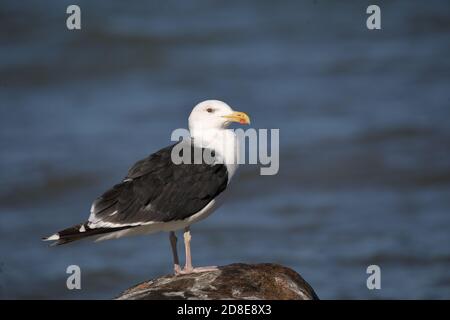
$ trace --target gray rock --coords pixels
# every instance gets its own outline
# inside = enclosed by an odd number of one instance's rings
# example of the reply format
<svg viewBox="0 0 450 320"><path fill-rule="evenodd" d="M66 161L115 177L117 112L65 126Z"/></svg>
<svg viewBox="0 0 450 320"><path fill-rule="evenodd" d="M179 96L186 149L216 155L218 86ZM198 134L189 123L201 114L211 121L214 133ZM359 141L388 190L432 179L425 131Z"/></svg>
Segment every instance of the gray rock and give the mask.
<svg viewBox="0 0 450 320"><path fill-rule="evenodd" d="M219 267L219 270L183 275L166 275L137 285L125 291L115 299L123 300L127 299L136 300L184 299L233 299L256 300L314 300L318 298L311 286L297 273L291 269L280 265L267 263L263 264L245 264L240 263Z"/></svg>

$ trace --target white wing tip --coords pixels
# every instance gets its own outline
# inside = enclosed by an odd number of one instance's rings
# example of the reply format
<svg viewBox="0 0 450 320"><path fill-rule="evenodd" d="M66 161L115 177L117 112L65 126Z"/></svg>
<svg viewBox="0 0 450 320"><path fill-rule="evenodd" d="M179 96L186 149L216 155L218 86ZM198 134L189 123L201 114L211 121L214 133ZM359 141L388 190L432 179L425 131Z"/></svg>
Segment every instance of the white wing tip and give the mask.
<svg viewBox="0 0 450 320"><path fill-rule="evenodd" d="M45 241L52 241L59 240L60 238L60 237L57 232L56 234L54 234L48 237L43 239Z"/></svg>

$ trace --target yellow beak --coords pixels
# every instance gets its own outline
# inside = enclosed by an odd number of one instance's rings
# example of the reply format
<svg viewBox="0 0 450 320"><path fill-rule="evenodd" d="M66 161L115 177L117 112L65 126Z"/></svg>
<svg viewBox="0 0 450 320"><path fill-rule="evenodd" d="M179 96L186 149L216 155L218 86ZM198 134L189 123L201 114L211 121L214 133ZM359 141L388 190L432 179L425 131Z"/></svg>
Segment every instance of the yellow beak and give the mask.
<svg viewBox="0 0 450 320"><path fill-rule="evenodd" d="M246 113L242 112L234 112L229 115L223 116L223 117L228 119L233 122L237 122L241 124L250 124L250 119L248 115Z"/></svg>

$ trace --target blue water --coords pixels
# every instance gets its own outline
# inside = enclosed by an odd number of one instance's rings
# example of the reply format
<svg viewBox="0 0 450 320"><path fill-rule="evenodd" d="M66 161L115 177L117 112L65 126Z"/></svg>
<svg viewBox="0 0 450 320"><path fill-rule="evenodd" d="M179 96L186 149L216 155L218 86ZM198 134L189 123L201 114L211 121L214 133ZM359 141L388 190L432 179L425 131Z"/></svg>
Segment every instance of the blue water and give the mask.
<svg viewBox="0 0 450 320"><path fill-rule="evenodd" d="M168 144L172 129L187 126L186 119L195 103L210 98L220 99L251 116L253 128L280 128L280 174L261 177L258 165L244 165L232 186L228 201L211 217L193 227L193 258L196 265L226 264L236 262L277 262L299 271L322 299L450 298L450 41L450 4L446 1L377 1L382 9L382 31L368 31L365 25L367 1L284 1L278 4L268 1L204 1L124 2L78 1L82 11L82 31L68 31L65 26L67 1L1 1L0 12L0 298L109 299L137 282L171 272L170 247L166 233L97 243L84 242L50 248L39 239L61 228L86 220L91 202L112 184L121 180L132 163ZM82 269L82 289L70 291L66 289L66 268L73 263ZM381 267L381 290L366 289L366 268L374 263Z"/></svg>

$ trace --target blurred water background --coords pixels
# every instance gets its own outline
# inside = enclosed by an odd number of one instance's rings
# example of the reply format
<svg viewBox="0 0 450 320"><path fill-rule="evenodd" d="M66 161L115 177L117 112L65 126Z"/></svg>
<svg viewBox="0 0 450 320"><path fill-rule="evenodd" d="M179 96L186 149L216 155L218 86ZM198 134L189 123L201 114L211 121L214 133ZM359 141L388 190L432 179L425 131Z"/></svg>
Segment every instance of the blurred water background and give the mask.
<svg viewBox="0 0 450 320"><path fill-rule="evenodd" d="M382 31L369 31L366 27L366 8L372 1L154 1L75 1L82 9L82 31L66 30L66 7L74 1L1 1L0 8L0 298L109 299L137 282L171 272L171 256L167 233L93 244L88 242L49 248L40 238L69 225L85 221L92 201L111 185L121 180L132 163L168 144L173 129L187 126L187 117L194 104L205 99L217 98L251 115L253 128L280 128L280 174L260 177L258 166L243 166L226 203L211 217L193 227L193 260L196 265L226 264L236 262L277 262L293 268L304 276L321 298L375 299L380 298L450 298L450 3L446 1L377 1L382 11ZM66 266L77 263L82 269L82 290L66 290ZM382 289L370 291L366 288L366 268L373 263L382 267Z"/></svg>

